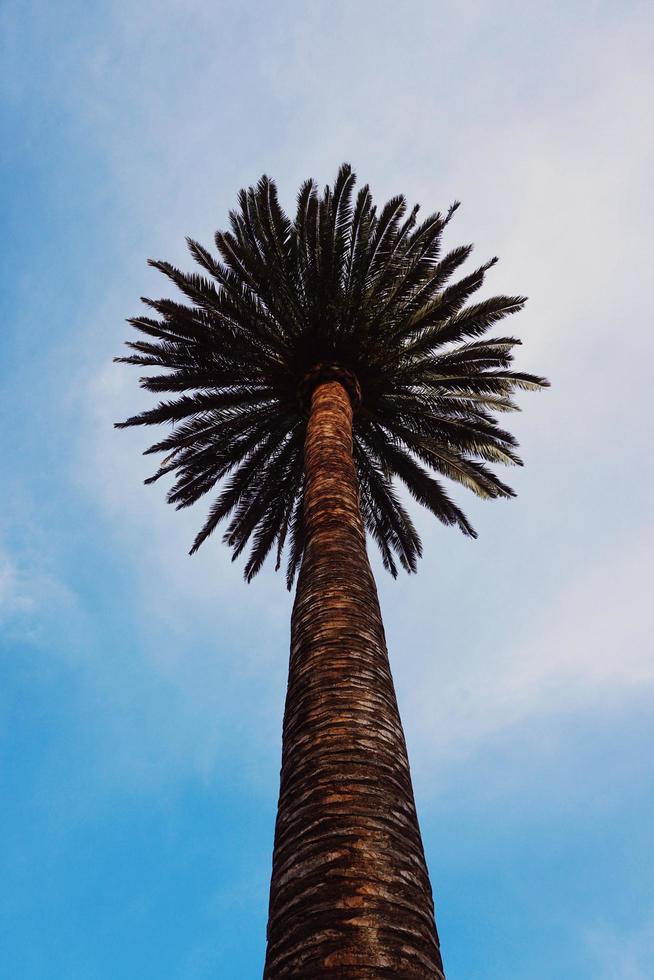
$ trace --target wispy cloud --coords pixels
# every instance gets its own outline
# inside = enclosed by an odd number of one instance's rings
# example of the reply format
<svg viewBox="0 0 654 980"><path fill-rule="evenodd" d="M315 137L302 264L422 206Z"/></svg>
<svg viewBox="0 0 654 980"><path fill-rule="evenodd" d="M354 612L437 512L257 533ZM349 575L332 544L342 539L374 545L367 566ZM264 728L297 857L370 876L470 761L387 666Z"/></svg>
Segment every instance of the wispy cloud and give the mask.
<svg viewBox="0 0 654 980"><path fill-rule="evenodd" d="M43 620L55 610L63 617L75 610L76 598L74 592L35 558L26 552L20 553L0 543L0 623L7 635L27 641L37 642L44 639Z"/></svg>
<svg viewBox="0 0 654 980"><path fill-rule="evenodd" d="M402 693L419 765L440 765L485 747L492 736L513 729L522 740L529 738L529 725L545 717L563 716L582 710L624 703L631 696L654 690L654 660L651 637L649 605L651 556L654 545L654 528L650 527L596 558L581 575L578 569L563 579L555 595L533 603L533 609L519 630L507 633L499 644L493 631L487 640L480 627L476 646L448 659L435 641L436 655L423 662Z"/></svg>
<svg viewBox="0 0 654 980"><path fill-rule="evenodd" d="M520 892L525 917L543 928L520 935L533 978L551 974L570 952L584 977L641 980L654 974L651 921L626 873L618 881L627 914L619 921L607 895L605 919L588 914L591 890L617 871L610 840L638 849L625 832L648 759L647 729L654 684L648 588L654 543L651 510L649 289L653 192L651 2L582 0L563 6L485 0L347 3L343 0L244 5L198 0L45 4L6 0L0 7L0 79L13 137L1 151L13 224L5 275L13 330L3 382L3 460L12 460L1 490L0 625L12 680L2 707L16 701L3 730L25 753L11 778L36 800L33 828L14 793L18 837L39 837L34 864L50 881L24 900L32 911L51 895L52 944L25 914L36 977L68 974L76 961L61 937L86 938L84 975L123 975L138 967L132 933L122 932L114 898L139 894L123 874L131 799L147 798L147 846L133 848L135 877L166 854L150 843L158 803L195 787L174 818L174 862L190 895L206 871L204 858L185 863L196 844L193 808L207 789L207 834L222 850L263 799L274 808L291 599L269 568L247 589L217 534L192 560L186 554L207 504L177 513L164 502L164 486L143 487L156 462L141 455L153 431L115 431L112 424L146 405L134 371L113 364L141 294L157 295L167 287L144 260L152 255L190 266L183 235L210 242L242 187L265 171L278 179L282 200L292 212L298 183L310 174L325 182L347 158L380 200L401 190L429 211L463 200L446 244L474 241L479 259L500 254L488 289L529 294L527 309L510 327L524 340L520 364L551 376L552 391L524 399L524 413L512 419L528 466L508 476L520 493L510 504L477 503L455 492L481 533L473 544L417 513L426 554L417 578L379 581L393 667L429 839L443 841L430 819L474 820L497 785L496 824L504 826L507 806L519 803L525 844L541 855L546 881ZM506 842L501 874L487 857L502 835L462 828L453 889L462 921L459 976L469 978L470 933L500 919L497 880L525 873L513 841ZM199 951L184 962L189 975L220 970L210 944L225 944L225 975L248 975L239 957L254 944L231 941L234 878L220 870L209 945L195 915L148 948L164 972L176 969L168 941ZM555 835L587 841L586 808L610 795L615 828L600 827L573 869L527 809L528 788L541 778ZM547 945L558 927L553 909L580 867L589 880L583 910L573 894L561 951ZM163 870L150 894L154 937L179 901L178 879ZM482 977L512 976L512 950L501 929L485 944ZM18 930L9 975L23 975L26 932ZM105 808L113 845L96 838L93 817ZM478 904L477 885L486 875L496 920ZM462 894L460 874L473 849L471 894ZM14 882L25 890L24 853L16 848ZM251 862L260 881L270 833ZM107 920L86 897L107 898ZM429 798L434 773L448 792ZM563 811L575 792L582 816ZM586 769L597 777L598 793L583 783ZM78 868L84 888L65 892ZM62 828L71 828L70 851L62 850ZM510 777L497 761L511 756Z"/></svg>
<svg viewBox="0 0 654 980"><path fill-rule="evenodd" d="M561 574L555 564L568 560L569 525L607 521L601 506L581 492L585 480L603 486L633 465L638 445L620 439L633 411L641 411L646 399L645 361L636 357L647 336L638 298L649 232L643 201L649 197L652 140L643 124L654 86L641 37L645 12L636 4L618 25L609 20L586 32L584 48L550 22L538 57L555 65L548 86L522 97L519 80L534 79L522 51L503 62L489 57L479 32L497 22L489 5L480 4L464 18L445 8L452 49L441 54L453 67L457 40L487 68L487 93L466 75L444 105L417 84L432 49L422 45L407 62L407 85L387 98L372 98L381 80L376 66L384 51L356 50L368 68L350 93L347 73L335 72L331 100L318 124L312 107L325 74L310 55L312 37L332 15L318 5L285 37L285 74L278 44L263 51L251 70L270 81L266 98L288 106L287 127L306 126L307 139L291 153L276 133L255 154L260 169L280 169L282 190L315 168L328 176L343 155L351 156L384 194L405 186L411 196L437 206L461 195L465 204L452 236L477 239L480 253L503 255L491 288L526 291L532 297L521 324L526 329L524 363L553 375L554 391L527 403L525 417L516 421L531 464L522 480L524 506L531 506L530 544L561 584L540 595L523 595L518 636L428 667L396 665L416 750L445 756L474 749L489 733L610 697L624 697L651 678L646 650L642 564L648 561L649 529L641 529L640 483L630 486L632 518L605 529L608 545L601 558L577 552ZM244 622L245 609L255 607L284 660L288 606L281 582L266 572L247 594L217 535L192 561L185 557L203 508L177 514L163 503L161 488L141 486L153 463L139 454L149 441L146 431L114 433L112 424L144 404L132 372L108 363L107 337L122 338L118 320L137 305L123 285L114 284L91 335L105 338L88 358L77 396L89 407L78 447L78 481L106 515L127 562L135 569L144 610L180 638L191 623ZM107 80L117 69L99 43L86 65L85 119L107 150L117 175L130 171L129 189L143 225L172 259L183 262L182 233L210 233L230 204L245 143L218 163L218 134L212 129L209 96L220 68L201 46L181 56L204 59L208 76L193 75L194 113L185 116L175 87L140 86L134 111L143 124L142 141L157 157L154 171L146 167L138 144L108 140L126 98L136 93L131 79L107 102ZM118 61L129 60L147 35L147 18L126 24ZM337 49L324 44L315 56L344 66L355 47L356 31ZM412 146L411 159L371 151L388 132ZM478 586L493 571L489 551L465 553ZM156 288L134 238L130 288L137 289L136 265L143 270L143 292ZM415 606L430 604L433 584L425 570L411 585ZM138 66L139 79L151 81L158 61L149 49ZM385 604L390 633L405 629L393 598ZM267 643L249 648L250 662L270 663ZM525 528L508 518L501 524L510 544ZM199 663L180 654L177 680L194 671ZM527 15L519 21L526 40L543 25ZM165 118L170 111L179 122L175 140L167 139ZM167 46L172 21L157 29L159 46ZM438 19L425 8L424 31L434 33ZM222 206L207 207L207 188L214 186ZM427 532L428 546L443 550L444 537ZM611 49L611 70L598 73L597 63ZM256 178L249 156L242 179ZM626 316L630 326L621 329L616 357L616 329ZM538 536L553 534L549 555ZM192 180L179 182L192 157ZM450 624L446 647L459 643ZM430 720L435 700L440 705L437 724ZM448 563L459 548L450 538ZM481 517L487 530L496 512ZM451 127L450 142L443 146L442 133ZM89 311L82 310L79 322L90 323ZM202 13L218 21L225 13Z"/></svg>
<svg viewBox="0 0 654 980"><path fill-rule="evenodd" d="M184 263L184 233L206 238L224 220L238 184L272 171L290 208L298 179L311 172L328 179L343 156L350 158L381 195L402 189L429 208L463 197L452 240L477 240L480 255L501 254L491 287L531 294L519 331L525 333L524 365L553 375L553 392L529 401L518 427L530 464L521 481L521 506L531 508L530 546L555 577L557 561L569 561L569 525L607 522L605 556L598 564L576 551L559 588L521 597L520 636L450 662L420 658L409 678L403 662L396 665L413 737L445 754L479 742L488 733L619 691L624 696L650 675L638 651L643 649L638 576L629 572L649 556L644 548L642 481L629 483L623 473L651 465L623 435L646 402L645 359L638 356L648 336L639 305L649 232L644 201L651 199L652 136L643 124L654 89L645 41L648 10L640 3L591 24L580 9L571 12L563 31L554 15L516 11L515 5L418 5L420 38L411 19L399 21L391 4L379 4L375 45L361 45L367 13L341 5L315 4L281 28L272 15L254 36L237 10L195 4L192 36L183 7L170 1L156 17L150 4L125 17L125 5L113 5L62 43L50 85L102 156L106 183L125 197L112 229L123 245L120 267L78 311L71 342L79 370L64 398L72 421L82 420L74 455L72 485L98 509L136 589L143 616L172 638L152 652L151 668L201 695L193 673L207 668L182 650L193 624L211 632L246 630L247 610L255 607L268 641L248 643L239 670L270 669L273 645L285 660L289 603L280 581L267 572L247 591L217 536L192 560L185 556L204 508L177 513L165 505L160 487L143 488L153 462L140 456L150 434L141 430L116 433L112 424L144 404L134 373L110 363L128 329L121 321L138 307L137 294L163 288L143 262L150 251ZM429 529L426 547L448 555L445 567L468 563L477 589L493 571L490 551L460 552L458 544ZM620 523L601 512L601 488L615 478L628 495L621 506L631 514ZM429 606L438 565L425 565L405 595L414 607ZM20 571L7 565L4 588L14 608L36 602ZM396 601L383 584L389 633L397 636L406 628ZM502 524L509 552L526 527L509 516ZM15 67L14 99L26 98L34 81ZM423 722L435 700L449 705L435 730ZM231 109L224 78L239 77L240 97ZM599 504L579 492L586 479L600 488ZM404 78L400 87L379 66L393 63ZM165 77L161 77L161 53L177 52ZM423 85L438 52L434 89ZM628 631L634 638L626 655L615 656ZM461 643L450 621L445 647ZM330 97L316 114L328 74ZM611 567L623 568L621 582L612 586ZM475 59L475 73L460 70L465 59ZM498 511L481 517L486 534ZM553 536L548 554L539 538L544 532ZM599 615L592 607L596 595L604 596ZM356 85L347 67L357 63Z"/></svg>
<svg viewBox="0 0 654 980"><path fill-rule="evenodd" d="M643 915L638 925L631 928L617 929L614 922L610 920L604 921L587 930L584 937L589 956L592 960L597 980L651 980L654 969L654 912L650 911Z"/></svg>

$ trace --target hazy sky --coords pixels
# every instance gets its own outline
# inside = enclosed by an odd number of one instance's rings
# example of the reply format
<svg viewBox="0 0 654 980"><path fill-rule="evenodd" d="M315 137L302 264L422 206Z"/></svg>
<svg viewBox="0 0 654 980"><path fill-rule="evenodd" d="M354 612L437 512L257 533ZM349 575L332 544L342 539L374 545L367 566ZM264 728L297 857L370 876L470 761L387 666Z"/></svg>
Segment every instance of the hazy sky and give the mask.
<svg viewBox="0 0 654 980"><path fill-rule="evenodd" d="M654 973L654 657L651 620L652 551L651 322L654 73L651 66L652 5L632 2L281 2L3 2L0 6L2 264L0 558L2 832L0 836L0 974L16 980L248 980L261 975L286 671L290 598L271 567L247 588L216 534L192 560L186 553L207 506L177 513L165 505L161 486L142 487L153 461L140 456L151 433L111 428L151 397L137 389L137 372L114 364L141 296L165 290L147 256L189 265L184 235L210 243L242 187L269 173L291 211L300 181L311 174L324 184L347 159L380 200L401 191L428 212L462 200L446 244L476 242L476 260L499 254L488 289L528 294L530 303L510 325L523 339L519 365L552 378L552 390L520 399L524 412L512 420L527 466L507 475L520 494L511 502L480 502L455 490L480 533L473 543L413 508L426 548L418 576L392 581L379 570L380 593L431 874L448 980L650 980Z"/></svg>

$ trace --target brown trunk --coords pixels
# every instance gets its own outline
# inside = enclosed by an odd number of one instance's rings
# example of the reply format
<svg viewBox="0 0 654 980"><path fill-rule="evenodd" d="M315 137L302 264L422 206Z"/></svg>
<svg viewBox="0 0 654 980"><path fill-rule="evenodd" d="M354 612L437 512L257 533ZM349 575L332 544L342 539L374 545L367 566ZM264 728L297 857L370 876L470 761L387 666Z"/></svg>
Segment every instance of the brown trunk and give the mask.
<svg viewBox="0 0 654 980"><path fill-rule="evenodd" d="M305 448L305 502L306 543L292 616L290 671L284 722L280 797L275 838L264 980L287 978L379 978L440 980L444 977L434 919L433 903L418 825L406 751L389 665L376 589L366 551L352 451L352 407L342 383L332 380L321 383L313 392Z"/></svg>

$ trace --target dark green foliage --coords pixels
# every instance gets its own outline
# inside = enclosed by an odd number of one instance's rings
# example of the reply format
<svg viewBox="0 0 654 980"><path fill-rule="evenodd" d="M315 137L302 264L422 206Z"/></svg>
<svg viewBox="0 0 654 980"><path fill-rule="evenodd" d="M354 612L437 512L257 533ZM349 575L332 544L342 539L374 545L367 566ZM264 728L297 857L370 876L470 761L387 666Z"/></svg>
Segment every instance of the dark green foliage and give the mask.
<svg viewBox="0 0 654 980"><path fill-rule="evenodd" d="M288 585L292 584L303 551L302 492L303 445L312 378L347 377L355 389L354 448L365 525L380 549L385 567L395 576L397 560L407 571L415 571L422 544L392 484L396 477L444 524L455 524L467 535L476 536L473 528L433 474L453 479L485 498L513 496L513 491L497 478L486 463L519 464L514 437L498 426L494 413L516 409L511 397L516 388L536 389L548 384L544 379L511 370L514 337L480 340L489 328L524 305L523 296L499 296L466 306L495 259L451 285L446 284L472 251L468 245L441 255L441 235L458 205L417 225L417 206L408 215L404 197L392 198L377 215L368 187L361 188L353 203L354 173L347 164L321 196L312 180L301 186L294 222L280 209L275 184L264 176L255 187L239 192L239 209L230 214L231 231L216 233L217 258L191 239L188 247L204 274L184 273L164 262L150 262L178 286L188 303L144 299L158 317L138 316L128 321L148 339L127 344L134 353L117 361L167 370L140 380L144 389L178 396L118 425L173 423L172 432L146 451L167 453L150 483L170 472L176 477L167 499L181 509L224 482L192 547L193 553L223 519L230 519L224 537L236 557L252 542L244 573L249 581L275 547L278 566L285 544L289 544Z"/></svg>

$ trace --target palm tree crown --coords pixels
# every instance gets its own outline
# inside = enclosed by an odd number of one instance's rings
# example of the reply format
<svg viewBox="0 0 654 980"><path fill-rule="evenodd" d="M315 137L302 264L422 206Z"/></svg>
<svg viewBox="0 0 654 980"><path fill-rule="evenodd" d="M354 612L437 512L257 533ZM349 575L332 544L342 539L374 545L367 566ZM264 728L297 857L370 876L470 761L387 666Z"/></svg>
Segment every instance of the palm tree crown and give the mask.
<svg viewBox="0 0 654 980"><path fill-rule="evenodd" d="M177 286L189 302L143 299L158 317L137 316L128 321L149 339L127 343L134 353L116 360L168 371L141 378L141 385L150 391L180 395L119 424L125 426L171 422L174 430L145 452L167 454L148 484L171 472L176 477L167 499L179 508L188 507L226 478L190 551L194 553L223 519L230 518L224 538L236 557L252 542L244 573L249 581L276 547L278 569L286 543L289 551L287 580L290 589L304 549L302 498L304 445L311 391L322 380L337 379L348 389L354 408L354 452L364 524L380 548L384 565L395 577L398 563L411 573L422 551L420 539L393 483L396 478L443 523L457 526L468 536L476 533L437 477L453 478L484 498L511 497L514 492L496 476L487 463L520 464L514 437L498 425L494 414L514 410L513 391L546 386L545 379L511 369L515 337L480 338L497 322L524 306L522 296L499 296L469 304L496 258L448 285L473 248L468 244L441 255L441 234L459 204L417 223L418 206L408 212L404 196L393 197L378 213L367 185L353 198L355 174L343 164L333 185L320 195L313 179L302 184L294 221L280 208L275 183L266 177L238 196L239 209L230 213L231 230L215 234L218 259L192 239L187 245L205 275L183 272L162 261L150 262Z"/></svg>

